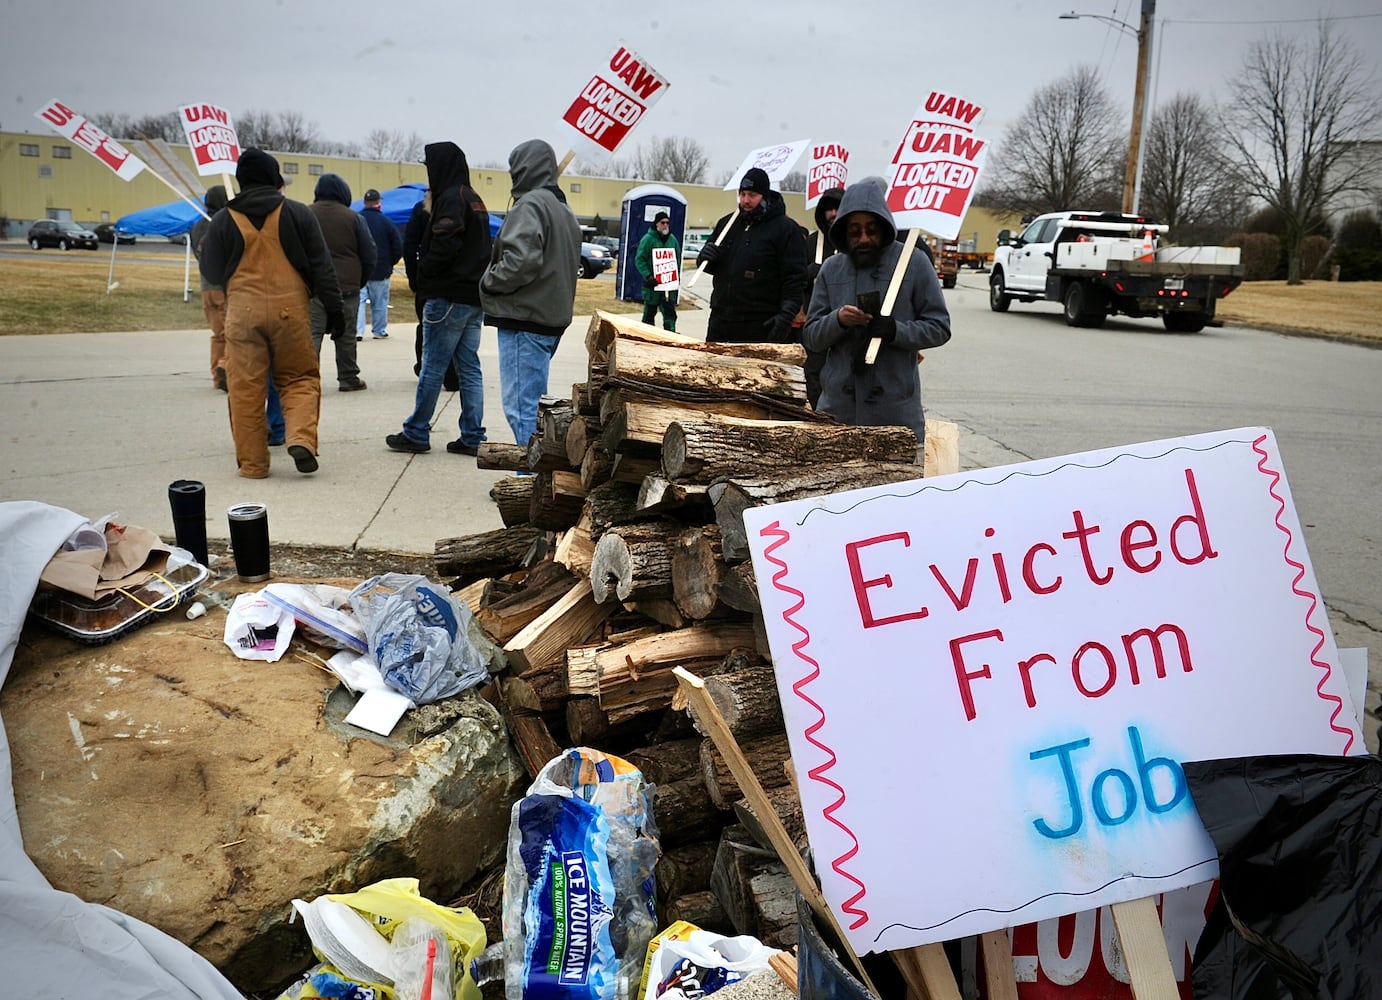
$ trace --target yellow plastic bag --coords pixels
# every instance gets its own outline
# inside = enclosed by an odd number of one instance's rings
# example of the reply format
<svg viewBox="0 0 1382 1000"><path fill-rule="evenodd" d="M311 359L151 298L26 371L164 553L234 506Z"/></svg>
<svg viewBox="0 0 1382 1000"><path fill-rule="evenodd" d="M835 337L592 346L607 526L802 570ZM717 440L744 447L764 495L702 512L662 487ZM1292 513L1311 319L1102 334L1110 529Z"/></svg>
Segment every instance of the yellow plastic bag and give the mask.
<svg viewBox="0 0 1382 1000"><path fill-rule="evenodd" d="M326 898L349 906L371 920L384 937L391 939L394 929L407 918L416 917L426 920L442 929L450 942L455 965L452 982L457 984L453 1000L481 1000L481 991L470 974L471 963L486 947L485 931L481 920L468 908L453 908L440 905L420 895L417 878L400 878L381 880L352 893L329 894Z"/></svg>

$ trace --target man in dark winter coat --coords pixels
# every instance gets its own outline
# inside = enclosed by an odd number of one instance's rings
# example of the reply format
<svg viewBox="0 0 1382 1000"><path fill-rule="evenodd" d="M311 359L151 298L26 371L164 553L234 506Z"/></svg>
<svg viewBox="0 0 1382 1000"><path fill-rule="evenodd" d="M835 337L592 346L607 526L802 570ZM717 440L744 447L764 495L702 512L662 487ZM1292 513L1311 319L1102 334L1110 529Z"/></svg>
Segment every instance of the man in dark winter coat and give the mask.
<svg viewBox="0 0 1382 1000"><path fill-rule="evenodd" d="M707 342L791 342L793 322L802 305L805 282L805 245L799 225L787 216L782 196L772 190L766 172L752 167L741 180L738 193L739 212L719 219L697 260L714 278Z"/></svg>
<svg viewBox="0 0 1382 1000"><path fill-rule="evenodd" d="M861 426L904 425L910 427L921 445L925 431L917 350L944 345L951 337L950 320L934 268L926 254L914 249L907 263L891 315L881 315L881 302L904 248L895 241L896 227L886 203L885 186L868 179L847 187L829 234L833 243L844 251L824 261L815 283L803 339L807 350L826 352L818 409L850 424ZM867 350L874 337L883 342L874 363L867 362Z"/></svg>
<svg viewBox="0 0 1382 1000"><path fill-rule="evenodd" d="M837 249L830 239L829 231L835 219L845 189L837 187L823 191L813 211L817 229L807 241L807 279L803 313L808 309L815 282L824 261L836 253ZM804 369L808 402L813 408L817 407L821 390L820 373L825 361L825 352L812 351L808 349Z"/></svg>
<svg viewBox="0 0 1382 1000"><path fill-rule="evenodd" d="M360 302L356 331L357 340L362 339L365 326L365 303L370 302L372 336L377 340L388 337L387 329L391 279L394 266L403 255L403 242L396 225L382 213L380 192L372 188L365 192L361 215L373 239L376 250L375 266L366 276L366 280L360 291Z"/></svg>
<svg viewBox="0 0 1382 1000"><path fill-rule="evenodd" d="M460 380L459 438L447 444L447 452L474 456L487 435L483 423L484 401L483 377L478 355L483 321L479 287L492 247L488 211L479 194L470 187L470 173L464 153L454 142L428 143L424 153L432 207L420 234L414 281L417 295L423 299L423 348L414 411L403 423L402 432L388 435L384 441L391 450L415 453L430 451L430 425L448 365L454 361Z"/></svg>
<svg viewBox="0 0 1382 1000"><path fill-rule="evenodd" d="M374 241L363 219L350 208L351 194L348 184L336 173L324 173L318 180L314 193L314 202L310 207L321 228L323 237L330 252L342 300L346 307L358 302L359 292L363 279L374 268L376 253ZM364 390L367 386L359 376L356 341L348 332L332 335L339 390L343 392ZM319 356L327 322L326 311L320 300L314 296L311 303L311 328L313 345Z"/></svg>
<svg viewBox="0 0 1382 1000"><path fill-rule="evenodd" d="M202 246L200 271L210 283L224 287L227 293L226 358L229 413L240 476L263 479L270 472L265 409L268 382L272 379L280 395L284 413L288 450L300 473L317 471L317 433L320 405L319 366L310 335L309 299L319 297L327 316L326 333L337 336L345 332L345 319L334 269L318 223L307 206L283 198L283 180L276 160L264 151L253 148L243 150L235 172L241 193L213 218Z"/></svg>

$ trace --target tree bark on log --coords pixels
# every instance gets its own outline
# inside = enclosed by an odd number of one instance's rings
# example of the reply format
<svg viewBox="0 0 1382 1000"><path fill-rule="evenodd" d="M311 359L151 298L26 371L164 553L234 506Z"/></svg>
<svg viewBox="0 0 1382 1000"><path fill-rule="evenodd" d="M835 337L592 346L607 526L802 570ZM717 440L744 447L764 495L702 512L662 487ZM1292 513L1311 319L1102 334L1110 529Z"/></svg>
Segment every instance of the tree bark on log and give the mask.
<svg viewBox="0 0 1382 1000"><path fill-rule="evenodd" d="M715 835L728 822L727 810L721 810L714 805L703 783L694 777L657 786L653 797L653 814L658 827L661 845L669 847L695 842Z"/></svg>
<svg viewBox="0 0 1382 1000"><path fill-rule="evenodd" d="M667 477L678 482L709 483L716 479L758 474L768 478L777 470L826 465L854 460L878 462L915 462L918 442L907 427L860 427L791 421L750 421L733 418L711 418L700 420L677 421L668 427L662 446L662 468Z"/></svg>
<svg viewBox="0 0 1382 1000"><path fill-rule="evenodd" d="M718 597L725 605L738 611L761 617L761 606L756 584L756 576L752 563L747 560L727 567L726 571L719 581Z"/></svg>
<svg viewBox="0 0 1382 1000"><path fill-rule="evenodd" d="M630 763L638 767L646 780L658 785L677 780L694 777L700 779L699 750L701 740L698 736L653 743L620 755ZM708 881L702 887L708 886Z"/></svg>
<svg viewBox="0 0 1382 1000"><path fill-rule="evenodd" d="M586 453L592 444L600 439L600 424L597 416L585 416L577 414L569 423L566 434L565 443L568 464L580 469Z"/></svg>
<svg viewBox="0 0 1382 1000"><path fill-rule="evenodd" d="M784 730L784 722L774 669L770 666L757 666L735 672L718 674L705 678L704 682L707 695L716 707L730 731L738 738L758 737L770 734L781 734Z"/></svg>
<svg viewBox="0 0 1382 1000"><path fill-rule="evenodd" d="M475 616L481 626L494 641L501 645L509 640L568 591L576 581L565 567L555 563L542 563L527 575L522 588L517 592L490 603L478 611Z"/></svg>
<svg viewBox="0 0 1382 1000"><path fill-rule="evenodd" d="M780 787L765 790L765 795L790 839L800 851L804 851L808 841L803 813L796 789L789 783ZM734 802L733 809L739 823L749 831L758 845L769 849L773 846L752 806L746 798Z"/></svg>
<svg viewBox="0 0 1382 1000"><path fill-rule="evenodd" d="M533 543L542 533L536 527L522 525L459 537L438 539L435 544L434 561L438 576L442 578L457 578L467 583L479 578L503 576L519 568Z"/></svg>
<svg viewBox="0 0 1382 1000"><path fill-rule="evenodd" d="M567 471L555 470L529 477L537 480L530 500L529 521L533 526L551 531L563 531L575 525L579 519L584 503L586 492L580 481L579 474Z"/></svg>
<svg viewBox="0 0 1382 1000"><path fill-rule="evenodd" d="M528 451L526 446L508 443L487 441L481 443L477 450L476 465L477 469L496 471L527 471L528 467L527 459Z"/></svg>
<svg viewBox="0 0 1382 1000"><path fill-rule="evenodd" d="M667 427L676 420L693 420L719 416L731 416L746 419L770 419L773 411L769 408L750 402L731 400L707 402L671 401L657 397L613 389L602 404L602 420L601 441L610 453L624 453L642 457L659 457L662 443Z"/></svg>
<svg viewBox="0 0 1382 1000"><path fill-rule="evenodd" d="M599 384L588 382L573 383L571 397L572 405L578 415L588 417L598 417L600 397L603 391Z"/></svg>
<svg viewBox="0 0 1382 1000"><path fill-rule="evenodd" d="M536 485L536 476L510 476L496 481L493 486L495 504L502 521L507 528L530 523L532 501Z"/></svg>
<svg viewBox="0 0 1382 1000"><path fill-rule="evenodd" d="M785 867L772 851L764 851L756 846L746 830L737 825L731 825L722 832L712 873L712 889L738 934L750 934L766 944L773 940L772 947L782 947L781 942L794 943L797 931L795 900L795 886ZM790 904L790 920L786 919L785 904Z"/></svg>
<svg viewBox="0 0 1382 1000"><path fill-rule="evenodd" d="M650 520L648 516L641 515L637 507L639 487L628 483L611 482L600 485L588 493L586 499L586 512L590 519L590 533L593 541L597 541L609 529Z"/></svg>
<svg viewBox="0 0 1382 1000"><path fill-rule="evenodd" d="M598 438L590 444L580 464L580 474L582 485L589 491L609 481L613 475L614 465L614 458L604 447Z"/></svg>
<svg viewBox="0 0 1382 1000"><path fill-rule="evenodd" d="M597 541L591 569L591 582L595 600L602 603L614 598L621 601L655 598L671 598L671 545L679 529L675 524L660 521L625 525L605 531Z"/></svg>
<svg viewBox="0 0 1382 1000"><path fill-rule="evenodd" d="M702 840L665 850L655 866L656 899L670 900L695 892L707 892L710 888L715 856L718 845L717 840Z"/></svg>
<svg viewBox="0 0 1382 1000"><path fill-rule="evenodd" d="M614 455L610 476L612 481L639 485L646 476L660 470L660 458L639 458L624 454Z"/></svg>
<svg viewBox="0 0 1382 1000"><path fill-rule="evenodd" d="M580 580L558 601L514 637L504 648L510 660L519 671L563 660L567 648L586 642L613 610L610 605L601 605L593 600L588 581Z"/></svg>
<svg viewBox="0 0 1382 1000"><path fill-rule="evenodd" d="M653 473L645 477L640 486L637 502L639 511L646 515L673 514L684 521L707 522L713 518L713 506L709 500L708 487L702 484L673 483L660 473Z"/></svg>
<svg viewBox="0 0 1382 1000"><path fill-rule="evenodd" d="M879 462L855 460L838 463L804 464L799 467L760 475L748 474L717 477L710 485L708 494L715 508L715 519L720 528L723 556L727 562L734 563L749 558L749 549L742 514L747 508L771 503L784 502L872 486L915 480L921 470L912 462Z"/></svg>
<svg viewBox="0 0 1382 1000"><path fill-rule="evenodd" d="M790 401L795 404L805 402L804 372L800 365L745 357L738 354L727 355L619 338L611 345L608 356L609 377L624 384L642 387L647 391L695 389L729 397L762 396Z"/></svg>
<svg viewBox="0 0 1382 1000"><path fill-rule="evenodd" d="M709 889L672 898L665 904L661 926L668 926L679 921L685 921L703 930L729 937L736 934L733 924L715 894Z"/></svg>
<svg viewBox="0 0 1382 1000"><path fill-rule="evenodd" d="M745 740L741 744L741 750L764 789L778 788L789 783L784 766L791 756L787 738L784 733ZM720 808L732 808L734 802L743 797L743 793L724 759L712 741L708 739L702 743L701 752L702 776L712 800Z"/></svg>
<svg viewBox="0 0 1382 1000"><path fill-rule="evenodd" d="M805 349L799 345L758 343L734 344L707 342L665 331L615 315L597 311L593 316L586 335L586 346L590 357L606 360L610 346L620 337L643 342L712 354L733 355L769 360L800 366L805 363Z"/></svg>
<svg viewBox="0 0 1382 1000"><path fill-rule="evenodd" d="M500 678L496 681L500 695L500 706L511 738L531 777L536 777L541 768L562 751L551 736L541 715L526 703L527 697L520 694L521 688L512 678Z"/></svg>

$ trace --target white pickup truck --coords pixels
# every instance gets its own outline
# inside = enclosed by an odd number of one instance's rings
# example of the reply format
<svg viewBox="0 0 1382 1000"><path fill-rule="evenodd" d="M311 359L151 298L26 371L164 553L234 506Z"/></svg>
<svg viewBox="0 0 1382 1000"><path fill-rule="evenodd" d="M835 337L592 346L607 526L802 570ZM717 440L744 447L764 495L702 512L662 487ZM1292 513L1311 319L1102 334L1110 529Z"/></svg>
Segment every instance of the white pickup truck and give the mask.
<svg viewBox="0 0 1382 1000"><path fill-rule="evenodd" d="M1221 246L1161 247L1158 241L1167 228L1140 217L1111 212L1055 212L1035 218L1017 237L1000 230L990 277L990 308L1005 313L1013 300L1028 302L1045 299L1062 303L1067 324L1082 327L1100 327L1109 315L1121 313L1133 317L1160 316L1167 330L1174 332L1199 332L1213 318L1217 301L1242 283L1241 249Z"/></svg>

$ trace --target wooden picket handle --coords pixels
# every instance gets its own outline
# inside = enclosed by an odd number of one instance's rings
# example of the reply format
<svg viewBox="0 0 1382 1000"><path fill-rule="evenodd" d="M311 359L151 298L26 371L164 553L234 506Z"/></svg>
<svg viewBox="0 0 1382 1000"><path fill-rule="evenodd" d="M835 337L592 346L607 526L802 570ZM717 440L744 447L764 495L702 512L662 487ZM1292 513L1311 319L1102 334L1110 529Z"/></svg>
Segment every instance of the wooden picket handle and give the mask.
<svg viewBox="0 0 1382 1000"><path fill-rule="evenodd" d="M1110 908L1128 972L1134 1000L1176 1000L1180 995L1153 897L1142 897L1134 900L1111 904Z"/></svg>
<svg viewBox="0 0 1382 1000"><path fill-rule="evenodd" d="M885 295L880 312L881 316L890 316L895 304L903 278L920 234L919 229L911 228L908 233ZM875 337L870 341L865 358L866 364L874 364L882 342L880 338Z"/></svg>
<svg viewBox="0 0 1382 1000"><path fill-rule="evenodd" d="M737 208L731 216L714 241L714 245L718 246L722 244L726 235L737 219L739 212ZM704 264L698 264L697 268L682 284L683 288L690 289L696 282L704 269Z"/></svg>

